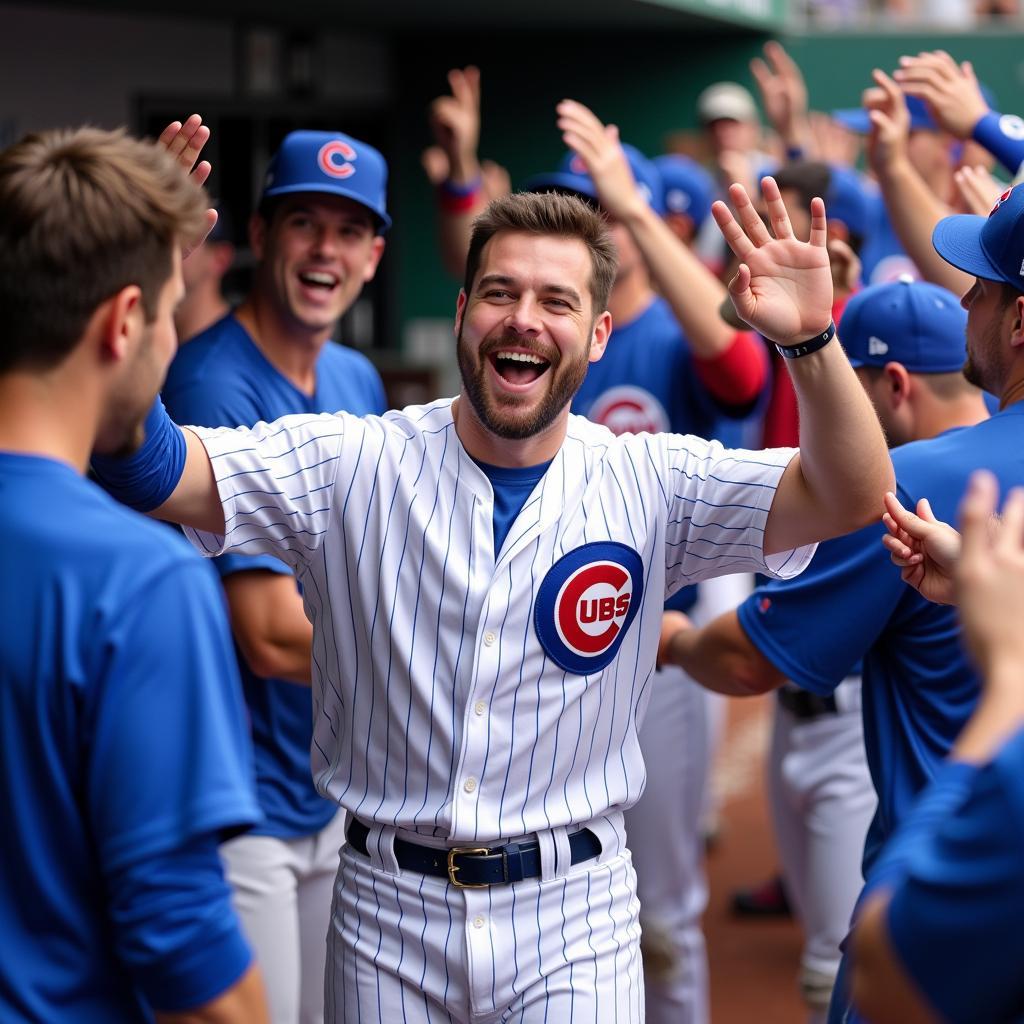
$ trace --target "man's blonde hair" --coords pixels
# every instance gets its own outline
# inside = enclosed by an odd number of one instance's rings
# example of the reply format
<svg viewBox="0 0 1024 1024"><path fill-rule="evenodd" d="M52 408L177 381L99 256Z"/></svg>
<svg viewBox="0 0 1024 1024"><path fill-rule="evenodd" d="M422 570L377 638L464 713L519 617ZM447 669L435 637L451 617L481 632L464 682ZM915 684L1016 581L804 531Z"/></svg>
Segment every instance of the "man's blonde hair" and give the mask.
<svg viewBox="0 0 1024 1024"><path fill-rule="evenodd" d="M128 137L124 132L85 128L31 134L0 154L0 374L15 368L45 369L60 363L79 341L91 316L103 302L131 283L140 286L146 321L155 318L159 293L171 274L174 245L199 237L205 225L206 196L161 145Z"/></svg>

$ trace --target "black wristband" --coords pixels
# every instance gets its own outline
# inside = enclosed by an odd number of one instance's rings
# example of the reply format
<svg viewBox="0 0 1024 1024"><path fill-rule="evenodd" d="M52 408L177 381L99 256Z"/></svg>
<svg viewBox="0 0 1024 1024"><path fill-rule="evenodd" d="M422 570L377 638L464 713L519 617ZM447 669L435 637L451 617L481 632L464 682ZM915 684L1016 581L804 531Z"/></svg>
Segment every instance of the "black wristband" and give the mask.
<svg viewBox="0 0 1024 1024"><path fill-rule="evenodd" d="M836 335L836 323L831 322L824 332L804 342L785 346L776 344L776 349L784 358L791 359L799 358L813 353L821 349L831 341Z"/></svg>

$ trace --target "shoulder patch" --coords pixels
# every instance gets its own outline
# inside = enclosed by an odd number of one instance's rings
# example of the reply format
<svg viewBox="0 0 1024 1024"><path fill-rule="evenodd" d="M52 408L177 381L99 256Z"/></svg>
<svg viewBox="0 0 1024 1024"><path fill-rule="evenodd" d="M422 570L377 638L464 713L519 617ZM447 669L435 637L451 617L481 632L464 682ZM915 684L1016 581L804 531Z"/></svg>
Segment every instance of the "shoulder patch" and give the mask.
<svg viewBox="0 0 1024 1024"><path fill-rule="evenodd" d="M643 563L638 553L624 544L609 541L586 544L567 553L550 568L538 589L535 607L535 631L544 651L559 667L574 674L585 675L601 671L613 661L626 634L641 605L643 594Z"/></svg>
<svg viewBox="0 0 1024 1024"><path fill-rule="evenodd" d="M586 414L587 418L607 427L618 436L627 433L656 433L669 431L670 425L667 413L656 397L644 388L628 385L621 385L609 389L599 395Z"/></svg>

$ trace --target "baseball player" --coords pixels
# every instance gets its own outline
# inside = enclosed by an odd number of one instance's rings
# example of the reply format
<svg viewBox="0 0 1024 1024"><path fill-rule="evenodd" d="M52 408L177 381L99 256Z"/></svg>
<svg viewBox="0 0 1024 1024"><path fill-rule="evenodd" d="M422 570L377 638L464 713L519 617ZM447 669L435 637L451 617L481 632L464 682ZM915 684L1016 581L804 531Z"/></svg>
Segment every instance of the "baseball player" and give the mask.
<svg viewBox="0 0 1024 1024"><path fill-rule="evenodd" d="M251 783L252 762L229 634L215 583L180 538L119 506L84 477L91 448L112 453L135 445L175 346L173 311L182 294L181 244L208 229L203 193L158 146L96 129L30 135L0 155L0 304L4 311L4 342L0 360L0 488L4 570L0 578L0 863L0 1019L40 1024L134 1022L266 1022L261 980L232 908L217 852L218 840L253 825L261 817ZM189 167L194 159L199 119L171 125L163 141Z"/></svg>
<svg viewBox="0 0 1024 1024"><path fill-rule="evenodd" d="M616 329L603 358L590 366L571 409L617 434L663 431L720 438L720 420L749 412L767 381L765 347L748 331L737 332L714 313L728 292L676 238L658 215L667 209L665 185L652 162L635 148L623 145L585 106L567 101L559 109L559 125L571 150L558 173L533 176L527 186L537 191L556 189L585 197L606 213L619 258L618 272L607 303ZM647 1019L652 1022L699 1022L708 1020L707 967L701 917L707 903L702 829L713 744L708 695L673 668L656 678L640 740L646 759L661 769L649 774L644 796L626 815L641 907ZM720 605L714 614L741 601L744 576L721 577L703 597ZM670 599L667 606L690 612L698 601L698 587L684 587ZM672 198L677 208L686 182L676 169ZM660 297L653 289L652 279L671 284ZM710 212L710 188L704 207Z"/></svg>
<svg viewBox="0 0 1024 1024"><path fill-rule="evenodd" d="M386 165L378 152L364 143L337 132L297 131L287 135L271 162L260 204L250 223L251 248L257 260L252 290L242 304L181 350L170 369L163 397L168 409L180 421L209 426L270 421L291 413L347 412L380 414L386 407L381 379L364 355L330 342L338 320L373 276L384 249ZM273 1024L314 1024L322 1020L325 944L338 851L344 840L344 815L334 801L325 800L313 786L309 761L313 730L310 689L312 630L290 567L276 557L240 551L214 560L226 594L255 748L257 790L265 820L251 832L224 845L222 853L240 917L263 966Z"/></svg>
<svg viewBox="0 0 1024 1024"><path fill-rule="evenodd" d="M782 679L781 669L804 688L826 696L863 654L865 744L880 805L865 840L864 877L869 882L881 847L948 752L978 699L978 678L963 656L953 611L931 603L902 585L878 546L879 531L872 528L826 546L798 587L778 588L769 584L735 622L718 620L695 637L685 629L665 638L674 659L688 666L712 665L731 650L732 693L772 689ZM1001 398L1001 412L969 429L948 431L928 441L904 445L892 453L903 506L928 496L939 518L949 518L971 472L980 465L994 471L1004 487L1021 477L1018 419L1024 374L1018 355L1019 317L1024 305L1017 276L1024 257L1024 189L1008 190L988 218L962 215L941 220L935 234L935 250L965 271L983 274L962 301L967 310L965 378ZM830 1009L830 1020L840 1021L848 1002L841 965ZM706 685L721 686L721 675L702 677L698 667L689 669ZM907 566L910 577L920 583L921 566ZM836 628L835 607L842 607L841 629Z"/></svg>
<svg viewBox="0 0 1024 1024"><path fill-rule="evenodd" d="M494 202L477 222L456 314L457 351L464 385L459 397L376 417L298 416L242 429L180 429L156 408L146 442L129 458L102 461L98 469L129 502L186 525L191 540L210 555L229 550L277 553L298 571L314 634L314 773L319 790L344 805L351 817L335 890L325 1011L330 1021L474 1019L641 1020L643 999L634 875L624 841L621 812L639 797L645 774L635 725L646 704L665 597L681 585L726 571L751 570L791 576L812 556L811 541L867 520L892 476L878 422L827 326L831 297L822 203L816 203L812 242L797 242L773 181L765 179L777 239L770 236L741 187L732 191L740 219L716 205L724 233L745 261L732 290L747 320L789 349L806 415L804 451L739 452L681 434L616 435L569 412L569 402L611 334L607 298L615 273L615 253L601 217L572 196L519 194Z"/></svg>
<svg viewBox="0 0 1024 1024"><path fill-rule="evenodd" d="M994 520L998 489L989 474L977 473L960 509L965 548L958 569L958 597L965 637L985 681L981 700L951 753L882 854L853 934L854 997L858 1007L870 1020L886 1024L915 1020L1018 1020L1024 1007L1024 986L1020 966L1024 953L1020 924L1024 901L1024 875L1020 870L1021 837L1024 832L1024 695L1021 685L1020 623L1024 617L1024 550L1024 503L1019 489L1008 497L1000 519Z"/></svg>

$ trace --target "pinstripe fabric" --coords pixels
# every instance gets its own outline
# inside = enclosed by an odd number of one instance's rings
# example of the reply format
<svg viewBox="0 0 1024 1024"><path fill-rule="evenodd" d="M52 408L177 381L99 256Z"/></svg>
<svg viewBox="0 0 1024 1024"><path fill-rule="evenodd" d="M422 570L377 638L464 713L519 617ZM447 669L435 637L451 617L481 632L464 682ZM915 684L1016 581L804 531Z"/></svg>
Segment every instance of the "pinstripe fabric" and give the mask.
<svg viewBox="0 0 1024 1024"><path fill-rule="evenodd" d="M429 1024L452 1021L491 1024L510 1022L569 1024L574 1022L636 1024L643 1020L643 985L639 951L639 908L630 856L626 851L569 870L566 875L480 890L457 890L442 880L407 872L392 875L347 848L342 855L328 945L325 1019L337 1024L378 1021Z"/></svg>
<svg viewBox="0 0 1024 1024"><path fill-rule="evenodd" d="M250 429L195 429L209 452L225 510L226 538L186 531L201 551L273 552L293 566L302 581L306 608L314 626L314 775L319 789L361 818L458 841L491 841L585 821L636 802L645 780L635 721L646 705L665 596L680 586L729 571L755 571L790 576L804 568L813 548L762 558L763 529L775 488L793 450L727 451L717 443L670 434L615 437L605 428L571 416L567 439L513 526L497 559L492 548L492 493L487 479L463 449L454 431L450 399L381 417L294 416ZM545 654L534 621L536 590L555 561L583 544L610 540L634 548L645 566L642 604L610 665L589 676L565 672Z"/></svg>

